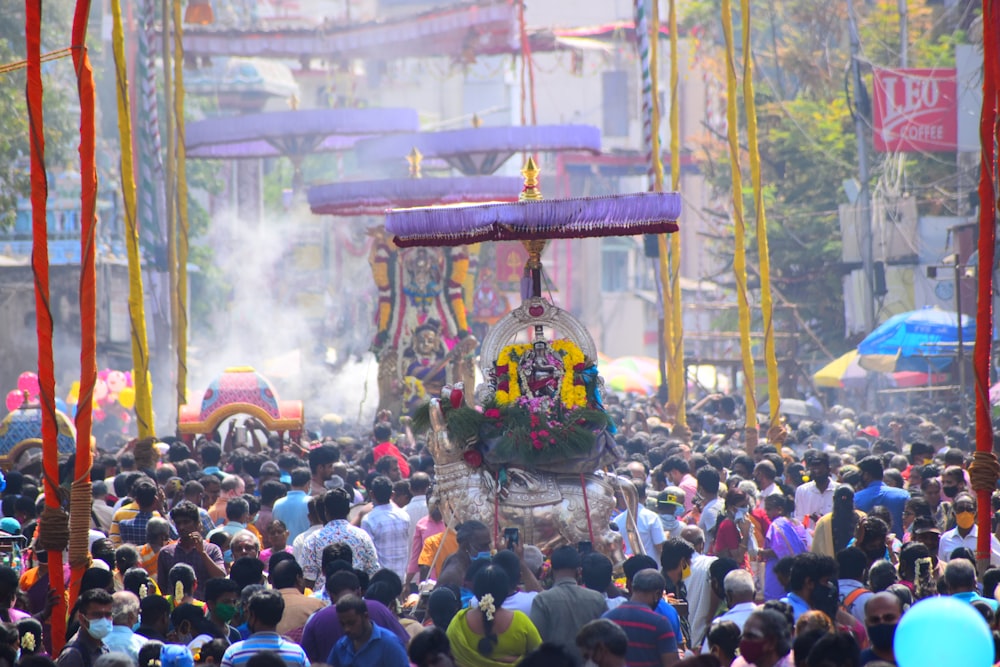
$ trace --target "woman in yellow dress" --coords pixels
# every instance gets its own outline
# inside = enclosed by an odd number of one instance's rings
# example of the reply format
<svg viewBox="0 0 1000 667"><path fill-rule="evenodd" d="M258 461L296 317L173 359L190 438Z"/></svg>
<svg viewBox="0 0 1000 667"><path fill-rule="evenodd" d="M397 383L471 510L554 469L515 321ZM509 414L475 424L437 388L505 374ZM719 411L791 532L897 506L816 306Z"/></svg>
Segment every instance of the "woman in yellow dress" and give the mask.
<svg viewBox="0 0 1000 667"><path fill-rule="evenodd" d="M514 588L502 569L491 565L479 571L475 576L473 590L479 602L477 606L460 610L454 617L447 630L456 664L466 667L508 667L517 663L542 643L540 635L528 616L521 612L505 609L501 606Z"/></svg>

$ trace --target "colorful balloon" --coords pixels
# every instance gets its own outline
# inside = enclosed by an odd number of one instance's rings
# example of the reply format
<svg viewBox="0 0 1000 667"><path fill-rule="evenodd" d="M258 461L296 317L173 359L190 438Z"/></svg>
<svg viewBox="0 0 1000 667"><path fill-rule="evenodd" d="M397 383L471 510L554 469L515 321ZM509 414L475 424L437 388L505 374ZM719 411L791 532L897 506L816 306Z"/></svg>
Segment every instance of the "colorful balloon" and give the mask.
<svg viewBox="0 0 1000 667"><path fill-rule="evenodd" d="M945 596L928 598L917 603L904 614L895 632L893 645L896 660L899 667L927 667L933 665L953 665L965 667L989 667L993 666L994 646L991 631L985 619L971 604ZM961 641L941 641L948 637L961 637Z"/></svg>
<svg viewBox="0 0 1000 667"><path fill-rule="evenodd" d="M27 393L29 398L38 396L40 389L38 377L35 373L29 371L21 373L18 379L17 386L18 390Z"/></svg>
<svg viewBox="0 0 1000 667"><path fill-rule="evenodd" d="M124 387L118 394L118 401L122 407L128 410L134 408L136 397L134 388L128 387Z"/></svg>
<svg viewBox="0 0 1000 667"><path fill-rule="evenodd" d="M104 380L98 379L95 384L94 388L93 393L94 398L98 401L102 401L108 396L109 390L107 383Z"/></svg>
<svg viewBox="0 0 1000 667"><path fill-rule="evenodd" d="M127 380L125 374L120 371L111 371L108 375L106 382L111 392L118 393L127 386Z"/></svg>
<svg viewBox="0 0 1000 667"><path fill-rule="evenodd" d="M24 396L22 391L16 390L11 390L6 397L6 406L8 411L11 412L20 408L24 401Z"/></svg>

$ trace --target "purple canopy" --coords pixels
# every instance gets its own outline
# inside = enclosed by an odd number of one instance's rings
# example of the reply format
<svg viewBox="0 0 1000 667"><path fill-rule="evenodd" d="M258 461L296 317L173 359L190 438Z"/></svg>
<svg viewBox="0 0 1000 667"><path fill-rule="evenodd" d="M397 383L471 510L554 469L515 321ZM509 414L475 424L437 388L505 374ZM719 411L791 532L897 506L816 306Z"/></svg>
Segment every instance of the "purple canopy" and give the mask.
<svg viewBox="0 0 1000 667"><path fill-rule="evenodd" d="M665 233L678 231L677 220L681 210L681 199L678 192L663 193L642 193L599 197L446 207L433 207L391 210L386 215L386 230L394 235L394 241L399 247L428 246L449 246L488 241L554 239Z"/></svg>
<svg viewBox="0 0 1000 667"><path fill-rule="evenodd" d="M415 146L426 159L441 158L466 175L492 174L508 159L517 152L549 152L582 151L598 154L601 149L601 134L599 128L586 125L540 125L467 128L442 132L407 134L373 138L357 142L356 151L362 163L397 161Z"/></svg>
<svg viewBox="0 0 1000 667"><path fill-rule="evenodd" d="M414 178L330 183L309 188L307 195L311 211L315 214L348 216L365 215L379 215L394 207L429 206L437 204L444 205L475 202L496 202L515 201L522 187L521 178L513 177L481 176L477 177L432 178Z"/></svg>
<svg viewBox="0 0 1000 667"><path fill-rule="evenodd" d="M401 108L371 108L367 109L318 109L269 112L230 117L219 117L188 123L186 127L187 158L231 159L236 158L301 157L314 152L345 150L351 147L360 139L386 133L413 132L420 126L416 110Z"/></svg>

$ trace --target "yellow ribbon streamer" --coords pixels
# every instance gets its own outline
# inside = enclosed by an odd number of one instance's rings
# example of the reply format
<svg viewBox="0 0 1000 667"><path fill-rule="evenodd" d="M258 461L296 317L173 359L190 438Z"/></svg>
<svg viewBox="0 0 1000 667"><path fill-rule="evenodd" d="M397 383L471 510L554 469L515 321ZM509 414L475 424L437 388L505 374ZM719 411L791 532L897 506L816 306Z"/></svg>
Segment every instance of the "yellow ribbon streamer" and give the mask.
<svg viewBox="0 0 1000 667"><path fill-rule="evenodd" d="M734 237L734 273L737 290L740 342L744 381L746 415L745 427L748 432L757 428L754 363L752 356L750 333L750 310L747 291L745 221L742 194L742 179L738 137L737 86L731 0L722 0L722 23L726 47L727 97L727 130L732 178L732 194Z"/></svg>
<svg viewBox="0 0 1000 667"><path fill-rule="evenodd" d="M177 401L178 407L186 403L188 305L187 302L188 280L187 270L189 243L188 198L186 176L185 124L184 111L183 60L183 26L181 18L181 0L173 0L174 46L174 118L176 130L176 145L177 238L177 296L178 302L176 330L177 360Z"/></svg>
<svg viewBox="0 0 1000 667"><path fill-rule="evenodd" d="M684 336L680 275L681 243L680 232L674 232L670 238L670 249L671 269L670 273L671 291L671 303L673 310L672 345L669 347L672 373L671 396L677 396L677 407L676 424L686 428L686 376L684 358ZM679 108L679 66L676 0L669 0L668 18L670 46L670 78L671 100L670 108L671 144L671 189L675 192L680 191L681 154ZM654 0L654 20L658 25L658 11L655 7L659 0Z"/></svg>
<svg viewBox="0 0 1000 667"><path fill-rule="evenodd" d="M668 400L674 404L683 404L683 396L677 392L676 376L684 372L676 368L673 350L674 331L677 324L674 317L673 296L670 286L670 268L668 258L668 247L667 234L660 234L657 239L659 259L664 328L663 335L666 354ZM663 169L660 140L660 117L658 83L659 58L658 53L659 25L658 0L653 0L650 16L649 31L649 65L651 85L651 143L655 192L663 192Z"/></svg>
<svg viewBox="0 0 1000 667"><path fill-rule="evenodd" d="M747 119L747 137L752 186L754 197L756 217L756 228L761 286L761 311L763 323L765 365L766 363L770 423L773 427L779 423L779 409L780 405L778 368L776 359L773 324L773 302L771 290L769 252L765 208L761 178L761 170L758 141L756 108L753 83L753 70L750 33L751 35L749 0L741 0L743 63L744 72L743 85L744 102Z"/></svg>
<svg viewBox="0 0 1000 667"><path fill-rule="evenodd" d="M135 394L135 409L138 426L138 438L143 439L154 436L155 428L152 411L152 400L149 373L149 356L146 326L138 231L136 216L136 187L134 173L132 141L132 127L120 0L112 0L111 4L113 23L113 54L116 71L118 118L121 162L120 167L125 216L127 257L129 274L129 311L132 335L131 340Z"/></svg>

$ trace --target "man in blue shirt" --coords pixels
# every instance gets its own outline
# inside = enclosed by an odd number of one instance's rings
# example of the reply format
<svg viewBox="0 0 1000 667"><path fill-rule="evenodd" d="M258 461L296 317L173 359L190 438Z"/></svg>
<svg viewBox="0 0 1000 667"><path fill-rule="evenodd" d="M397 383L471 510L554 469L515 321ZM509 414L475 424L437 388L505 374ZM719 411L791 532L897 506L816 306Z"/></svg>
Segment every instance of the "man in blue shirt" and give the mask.
<svg viewBox="0 0 1000 667"><path fill-rule="evenodd" d="M284 522L289 533L287 541L291 544L296 537L307 530L310 526L308 515L308 491L311 480L311 470L306 467L300 467L293 470L291 474L291 482L292 488L285 497L278 499L273 506L272 515L274 519L278 519Z"/></svg>
<svg viewBox="0 0 1000 667"><path fill-rule="evenodd" d="M883 481L883 467L882 462L877 456L867 456L857 464L862 476L862 485L856 492L854 497L855 507L864 512L871 512L873 507L880 505L885 506L890 512L892 519L892 531L898 535L903 535L902 515L905 503L909 500L910 495L907 491L886 485Z"/></svg>
<svg viewBox="0 0 1000 667"><path fill-rule="evenodd" d="M340 599L336 605L337 615L345 634L334 646L327 661L333 667L409 667L409 661L404 647L395 635L373 623L368 616L368 610L364 600L354 595L349 595Z"/></svg>
<svg viewBox="0 0 1000 667"><path fill-rule="evenodd" d="M978 594L975 568L971 562L962 558L956 558L947 563L944 574L944 578L952 597L970 604L978 600L988 604L996 613L1000 604L994 599L986 598Z"/></svg>
<svg viewBox="0 0 1000 667"><path fill-rule="evenodd" d="M836 580L837 570L837 563L833 558L809 552L795 555L790 574L788 595L780 600L792 606L795 621L803 614L811 609L822 611L832 618L835 617L839 601L839 593Z"/></svg>

